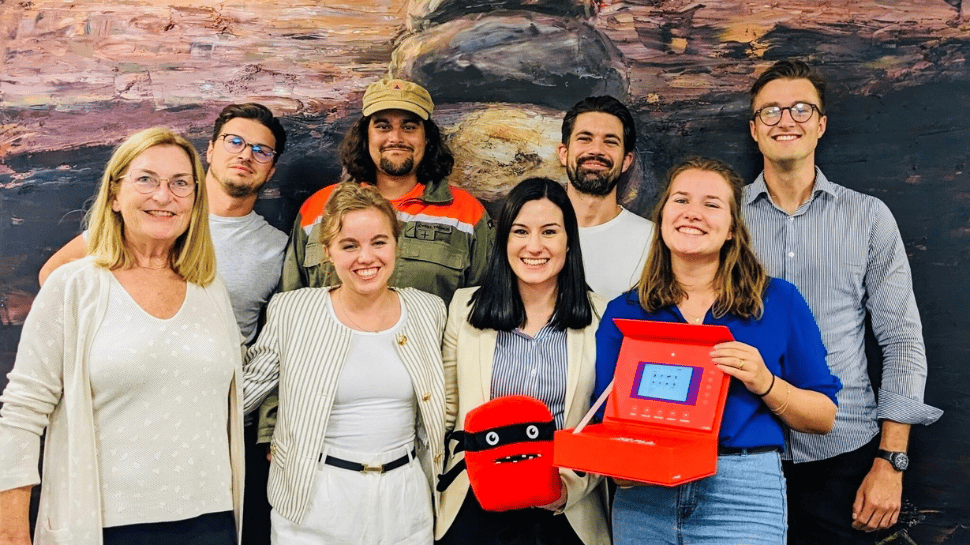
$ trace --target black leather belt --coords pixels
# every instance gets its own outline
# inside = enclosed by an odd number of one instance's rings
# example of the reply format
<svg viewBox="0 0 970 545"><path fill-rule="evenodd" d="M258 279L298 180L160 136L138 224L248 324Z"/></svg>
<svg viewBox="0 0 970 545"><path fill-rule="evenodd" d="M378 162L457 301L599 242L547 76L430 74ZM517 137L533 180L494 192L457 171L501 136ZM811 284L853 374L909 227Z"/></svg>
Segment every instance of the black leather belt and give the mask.
<svg viewBox="0 0 970 545"><path fill-rule="evenodd" d="M412 458L416 457L416 452L413 448L411 453L381 465L369 465L345 460L327 455L324 461L325 464L330 465L347 470L365 473L384 473L403 466L407 464Z"/></svg>
<svg viewBox="0 0 970 545"><path fill-rule="evenodd" d="M748 455L765 453L770 452L776 452L780 450L778 446L768 446L745 448L732 447L718 446L718 456L733 455Z"/></svg>

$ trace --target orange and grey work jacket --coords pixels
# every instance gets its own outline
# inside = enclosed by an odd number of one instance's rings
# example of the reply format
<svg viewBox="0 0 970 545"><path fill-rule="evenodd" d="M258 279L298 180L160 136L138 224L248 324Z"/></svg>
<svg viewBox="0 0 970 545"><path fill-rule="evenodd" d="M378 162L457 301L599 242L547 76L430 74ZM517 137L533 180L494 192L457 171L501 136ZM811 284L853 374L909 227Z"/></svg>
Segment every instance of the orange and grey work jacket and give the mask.
<svg viewBox="0 0 970 545"><path fill-rule="evenodd" d="M391 202L403 226L398 242L395 270L389 282L393 287L411 287L442 297L447 307L456 289L481 285L494 243L494 228L486 210L475 197L463 189L452 187L445 181L432 184L418 184L404 196ZM322 287L340 284L332 264L328 261L320 240L320 226L326 203L335 188L335 183L312 194L300 208L285 254L279 291L289 291L305 287ZM259 409L259 442L269 442L272 436L278 399L274 392L267 398Z"/></svg>

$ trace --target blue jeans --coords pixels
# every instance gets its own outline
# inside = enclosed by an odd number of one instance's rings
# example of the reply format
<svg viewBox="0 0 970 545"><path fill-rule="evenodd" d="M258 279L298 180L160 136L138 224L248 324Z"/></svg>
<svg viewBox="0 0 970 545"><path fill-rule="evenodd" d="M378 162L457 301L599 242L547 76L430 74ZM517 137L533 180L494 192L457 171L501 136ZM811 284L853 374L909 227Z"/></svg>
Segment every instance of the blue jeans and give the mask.
<svg viewBox="0 0 970 545"><path fill-rule="evenodd" d="M779 454L775 452L754 454L723 455L718 457L717 473L713 476L672 488L648 485L616 490L613 511L614 545L652 544L685 545L785 545L787 522L787 506L784 481Z"/></svg>

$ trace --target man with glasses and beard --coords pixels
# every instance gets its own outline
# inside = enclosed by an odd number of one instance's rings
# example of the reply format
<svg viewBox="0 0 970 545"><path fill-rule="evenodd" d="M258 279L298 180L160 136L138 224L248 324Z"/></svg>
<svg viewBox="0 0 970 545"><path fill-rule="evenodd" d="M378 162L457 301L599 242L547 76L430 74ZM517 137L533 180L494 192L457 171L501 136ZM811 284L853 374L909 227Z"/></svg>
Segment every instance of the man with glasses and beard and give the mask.
<svg viewBox="0 0 970 545"><path fill-rule="evenodd" d="M572 107L565 115L562 126L562 142L558 148L558 156L568 175L567 193L577 215L586 279L593 291L610 300L629 290L637 281L643 268L654 229L653 223L623 208L617 202L617 185L621 176L633 163L636 132L633 116L623 104L611 96L598 96L584 99Z"/></svg>
<svg viewBox="0 0 970 545"><path fill-rule="evenodd" d="M437 295L449 304L455 289L479 285L485 272L494 234L488 214L476 198L466 191L449 186L447 179L455 162L435 122L430 119L434 106L428 90L412 82L392 79L372 83L364 94L362 115L349 130L340 146L340 159L350 179L375 185L379 193L391 202L404 226L398 245L397 263L389 285L399 287L412 287ZM281 291L335 285L338 281L332 265L325 259L319 236L319 227L326 202L336 185L330 185L313 194L301 207L288 245L281 281Z"/></svg>
<svg viewBox="0 0 970 545"><path fill-rule="evenodd" d="M255 339L261 312L278 285L287 238L286 234L267 223L254 209L260 190L275 172L277 162L285 149L286 133L279 119L265 106L255 103L226 105L217 119L206 152L208 167L205 180L209 210L209 226L215 252L218 272L225 282L238 326L248 345ZM268 472L264 447L256 448L256 422L247 418L245 429L246 461L246 493L244 498L245 526L242 537L243 545L269 544L269 505L266 499L266 487ZM83 233L69 242L51 257L40 270L39 280L42 285L50 273L60 265L82 258L87 252Z"/></svg>

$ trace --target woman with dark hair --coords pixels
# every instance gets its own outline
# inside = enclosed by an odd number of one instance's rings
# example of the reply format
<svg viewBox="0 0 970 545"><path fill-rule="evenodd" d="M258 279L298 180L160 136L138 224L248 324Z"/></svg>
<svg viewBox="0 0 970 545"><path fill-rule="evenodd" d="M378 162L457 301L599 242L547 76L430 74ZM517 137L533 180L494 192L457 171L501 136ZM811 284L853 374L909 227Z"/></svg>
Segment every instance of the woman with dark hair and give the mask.
<svg viewBox="0 0 970 545"><path fill-rule="evenodd" d="M732 379L720 430L716 475L672 488L619 481L613 508L614 543L621 544L729 544L784 545L786 538L786 495L779 454L785 445L785 427L808 433L828 433L834 422L839 381L827 368L821 336L806 302L791 283L768 277L754 254L740 212L742 181L728 164L714 159L691 158L671 168L653 218L658 228L638 287L610 302L597 332L596 395L602 392L612 380L623 336L612 320L619 318L728 326L736 341L717 344L711 352L712 361Z"/></svg>
<svg viewBox="0 0 970 545"><path fill-rule="evenodd" d="M483 287L457 290L450 307L443 348L446 382L446 429L462 429L466 413L491 399L508 395L527 395L543 401L553 414L557 429L576 425L588 409L594 378L594 334L605 301L589 291L585 282L576 216L563 187L550 179L532 178L522 182L510 192L499 215L495 248L491 255ZM561 497L552 504L537 508L500 512L484 511L469 485L467 473L461 473L442 493L435 534L441 544L609 544L602 479L564 469L559 472ZM447 461L449 469L464 460L460 452Z"/></svg>

